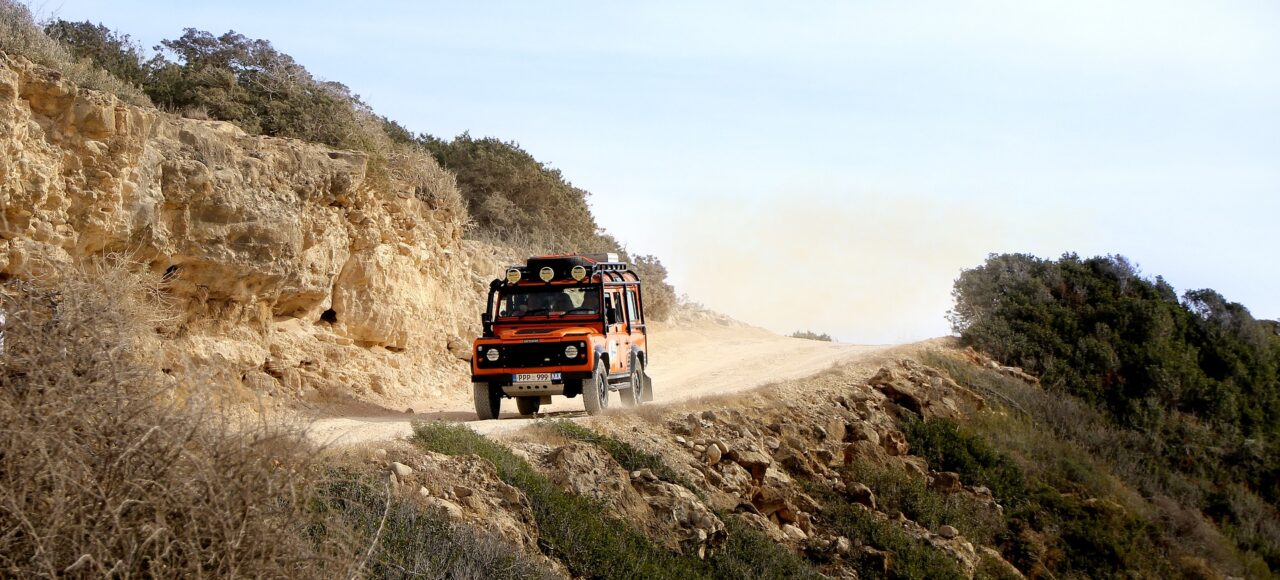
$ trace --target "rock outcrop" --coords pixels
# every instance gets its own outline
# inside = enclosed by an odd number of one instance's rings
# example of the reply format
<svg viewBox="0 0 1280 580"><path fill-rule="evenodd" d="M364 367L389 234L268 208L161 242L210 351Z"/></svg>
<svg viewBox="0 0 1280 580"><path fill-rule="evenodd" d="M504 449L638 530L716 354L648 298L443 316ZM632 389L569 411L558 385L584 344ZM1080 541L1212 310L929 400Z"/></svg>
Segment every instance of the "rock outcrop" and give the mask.
<svg viewBox="0 0 1280 580"><path fill-rule="evenodd" d="M178 314L160 332L166 337L165 368L179 383L232 385L231 392L250 398L265 395L319 400L353 398L378 402L430 395L461 377L466 368L449 346L475 330L473 319L494 261L491 250L460 240L465 217L451 176L428 157L372 161L363 153L331 149L295 140L248 135L230 123L193 120L123 103L113 96L78 88L58 73L0 53L0 277L47 277L106 254L121 256L158 279Z"/></svg>

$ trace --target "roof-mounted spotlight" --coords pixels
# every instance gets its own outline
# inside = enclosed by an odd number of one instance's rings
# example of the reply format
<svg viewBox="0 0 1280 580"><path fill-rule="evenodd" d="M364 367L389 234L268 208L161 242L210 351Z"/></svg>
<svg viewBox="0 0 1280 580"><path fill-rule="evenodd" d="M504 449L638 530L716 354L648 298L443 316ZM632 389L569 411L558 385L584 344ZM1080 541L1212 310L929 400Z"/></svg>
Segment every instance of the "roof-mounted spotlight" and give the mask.
<svg viewBox="0 0 1280 580"><path fill-rule="evenodd" d="M540 269L539 274L540 279L545 282L550 282L554 277L554 270L550 267L544 267Z"/></svg>
<svg viewBox="0 0 1280 580"><path fill-rule="evenodd" d="M521 278L521 274L518 269L512 268L507 271L506 275L506 279L509 284L514 284L518 282Z"/></svg>
<svg viewBox="0 0 1280 580"><path fill-rule="evenodd" d="M580 265L575 265L571 270L571 275L574 280L580 282L586 275L586 268Z"/></svg>

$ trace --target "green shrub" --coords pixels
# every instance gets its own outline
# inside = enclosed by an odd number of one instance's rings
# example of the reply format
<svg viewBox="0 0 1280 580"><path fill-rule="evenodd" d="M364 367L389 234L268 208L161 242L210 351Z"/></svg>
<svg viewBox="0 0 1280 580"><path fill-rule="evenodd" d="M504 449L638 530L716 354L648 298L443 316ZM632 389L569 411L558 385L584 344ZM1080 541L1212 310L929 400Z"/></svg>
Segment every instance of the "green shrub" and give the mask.
<svg viewBox="0 0 1280 580"><path fill-rule="evenodd" d="M965 578L958 564L943 552L911 536L895 522L878 518L860 505L851 503L824 487L811 485L808 490L822 505L821 517L832 526L836 534L844 536L860 544L892 553L886 575L881 562L871 558L854 559L853 564L860 578L923 579Z"/></svg>
<svg viewBox="0 0 1280 580"><path fill-rule="evenodd" d="M907 422L905 433L914 452L927 460L934 470L957 472L964 481L977 483L988 487L999 501L1012 505L1018 505L1027 501L1029 493L1028 486L1022 469L1009 458L995 449L982 438L961 430L955 422L945 419Z"/></svg>
<svg viewBox="0 0 1280 580"><path fill-rule="evenodd" d="M953 525L967 538L976 543L989 544L1006 529L1003 517L984 503L963 494L950 494L930 489L924 480L899 469L891 469L868 463L855 463L846 468L845 477L865 484L875 493L880 511L888 513L901 510L909 519L935 530L942 525Z"/></svg>
<svg viewBox="0 0 1280 580"><path fill-rule="evenodd" d="M712 576L718 578L820 578L807 561L775 543L762 533L743 524L728 514L721 512L717 514L726 525L728 539L725 544L717 549L707 560ZM649 469L661 479L681 485L705 500L705 492L672 470L659 456L638 449L623 441L601 434L568 420L554 420L538 424L565 437L599 446L612 456L621 466L629 471Z"/></svg>
<svg viewBox="0 0 1280 580"><path fill-rule="evenodd" d="M557 253L582 253L615 252L621 247L615 240L601 232L587 204L588 192L572 185L559 171L540 162L514 142L507 142L494 138L474 139L466 132L449 141L425 135L419 140L442 165L457 174L458 184L478 231L499 241L535 251L551 250Z"/></svg>
<svg viewBox="0 0 1280 580"><path fill-rule="evenodd" d="M463 426L440 423L420 423L415 426L414 442L428 450L454 455L474 454L493 462L502 481L522 490L529 499L538 527L539 535L547 554L564 562L574 576L589 578L633 577L638 578L694 578L707 576L705 564L693 557L676 555L665 550L623 521L602 515L602 507L590 500L561 490L508 449L481 436Z"/></svg>
<svg viewBox="0 0 1280 580"><path fill-rule="evenodd" d="M353 526L371 547L367 553L360 555L365 575L370 578L487 578L491 579L556 578L555 574L507 540L460 523L452 523L446 514L423 509L410 501L395 497L385 486L364 475L345 469L334 469L318 486L316 512L335 516ZM317 542L330 541L323 528L312 528Z"/></svg>
<svg viewBox="0 0 1280 580"><path fill-rule="evenodd" d="M1082 259L1071 253L1054 262L1025 255L992 255L984 265L963 272L954 287L955 307L949 316L963 341L1007 363L1018 365L1039 376L1048 389L1072 395L1101 410L1117 424L1130 426L1149 439L1162 454L1159 463L1216 487L1242 481L1274 506L1280 501L1280 344L1275 323L1255 320L1247 309L1208 289L1186 292L1181 301L1163 278L1144 279L1125 258L1117 256Z"/></svg>
<svg viewBox="0 0 1280 580"><path fill-rule="evenodd" d="M61 71L67 78L81 86L113 94L127 102L140 105L150 104L148 98L130 79L122 79L92 60L75 54L64 45L46 34L35 22L29 9L23 4L15 0L0 0L0 52L22 56L35 63ZM123 41L122 45L132 47L127 36L114 38Z"/></svg>
<svg viewBox="0 0 1280 580"><path fill-rule="evenodd" d="M668 466L658 455L646 452L618 439L601 434L569 420L561 419L552 421L541 421L537 425L551 430L567 438L585 442L601 447L615 459L627 471L649 469L660 479L680 485L697 494L702 494L701 490Z"/></svg>
<svg viewBox="0 0 1280 580"><path fill-rule="evenodd" d="M725 513L718 513L726 525L727 541L708 560L714 578L764 579L818 579L826 577L817 572L808 561L774 542L761 532L744 524L740 520Z"/></svg>
<svg viewBox="0 0 1280 580"><path fill-rule="evenodd" d="M1244 485L1238 483L1206 489L1209 478L1184 465L1170 465L1158 439L1118 425L1102 411L1070 395L1052 392L942 354L925 355L926 363L944 370L960 383L985 394L999 412L981 414L964 423L966 428L983 436L994 447L1020 458L1027 473L1057 490L1089 496L1113 498L1132 512L1146 515L1162 545L1175 546L1227 573L1248 576L1269 575L1268 562L1272 570L1280 566L1280 519L1275 508Z"/></svg>
<svg viewBox="0 0 1280 580"><path fill-rule="evenodd" d="M806 339L810 340L832 342L833 340L829 334L823 333L820 334L809 330L802 331L796 331L789 335L792 338Z"/></svg>
<svg viewBox="0 0 1280 580"><path fill-rule="evenodd" d="M1074 470L1090 471L1097 468L1087 462L1060 461L1044 450L1057 450L1056 445L1036 450L1052 441L1031 436L1027 445L1031 472L990 442L989 437L945 419L909 423L906 433L914 451L927 459L935 469L957 471L966 482L986 485L1006 507L1005 520L1006 530L995 537L1008 561L1027 573L1042 567L1056 574L1090 577L1129 575L1168 577L1174 572L1169 561L1160 555L1175 550L1165 531L1152 522L1108 496L1098 497L1092 495L1102 490L1081 484Z"/></svg>

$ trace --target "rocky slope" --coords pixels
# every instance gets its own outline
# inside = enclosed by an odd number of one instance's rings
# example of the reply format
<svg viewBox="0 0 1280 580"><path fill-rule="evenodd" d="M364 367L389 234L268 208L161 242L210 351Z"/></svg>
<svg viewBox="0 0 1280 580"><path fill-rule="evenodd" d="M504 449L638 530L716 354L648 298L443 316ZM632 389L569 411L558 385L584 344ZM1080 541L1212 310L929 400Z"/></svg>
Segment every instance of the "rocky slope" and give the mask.
<svg viewBox="0 0 1280 580"><path fill-rule="evenodd" d="M579 423L590 430L661 458L666 476L647 468L628 471L604 446L566 436L550 424L537 425L499 436L512 451L565 491L597 501L611 516L627 521L670 550L705 559L724 547L731 524L752 529L812 563L821 573L834 577L858 577L858 570L877 569L897 578L895 558L909 557L850 536L833 515L832 502L861 510L872 524L894 530L948 561L965 577L991 575L995 569L1008 578L1022 576L991 545L967 537L948 521L928 527L877 501L876 493L857 475L871 468L895 473L954 504L964 504L976 511L1002 511L989 489L964 481L955 473L934 471L923 458L913 455L903 431L905 421L917 416L962 419L985 408L984 398L955 382L942 371L916 362L919 344L854 361L813 377L781 383L745 393L587 419ZM392 460L412 467L413 478L399 492L445 508L457 520L488 525L525 547L538 537L537 523L528 517L529 499L495 487L493 470L467 468L469 482L455 485L459 471L439 472L442 456L402 441L363 454L372 465L394 466ZM420 481L446 482L431 489L423 490Z"/></svg>
<svg viewBox="0 0 1280 580"><path fill-rule="evenodd" d="M361 153L335 150L298 141L249 135L227 123L186 119L74 86L57 72L33 65L20 57L0 56L0 277L48 277L105 256L132 261L158 279L174 310L171 322L156 330L165 337L164 367L177 383L196 390L215 383L232 401L360 400L393 407L401 399L429 397L465 374L465 367L448 352L474 331L478 296L495 266L495 250L460 239L465 218L451 177L428 157L377 164Z"/></svg>

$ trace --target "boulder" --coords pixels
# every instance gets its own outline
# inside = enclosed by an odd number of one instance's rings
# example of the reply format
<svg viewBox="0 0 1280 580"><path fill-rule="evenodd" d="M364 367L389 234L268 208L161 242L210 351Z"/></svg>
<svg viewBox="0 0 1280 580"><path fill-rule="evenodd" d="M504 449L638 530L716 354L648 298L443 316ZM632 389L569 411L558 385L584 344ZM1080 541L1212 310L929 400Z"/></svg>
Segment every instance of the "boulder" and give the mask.
<svg viewBox="0 0 1280 580"><path fill-rule="evenodd" d="M932 480L929 485L934 490L948 494L957 493L963 490L963 486L960 480L959 474L952 472L939 472L933 474Z"/></svg>
<svg viewBox="0 0 1280 580"><path fill-rule="evenodd" d="M862 483L854 483L846 486L845 496L853 503L864 505L872 510L876 510L877 508L875 495L869 487Z"/></svg>
<svg viewBox="0 0 1280 580"><path fill-rule="evenodd" d="M704 557L708 549L713 549L725 541L727 533L723 522L690 491L682 486L659 480L649 469L634 471L631 481L650 508L656 525L674 538L678 547L684 552Z"/></svg>

